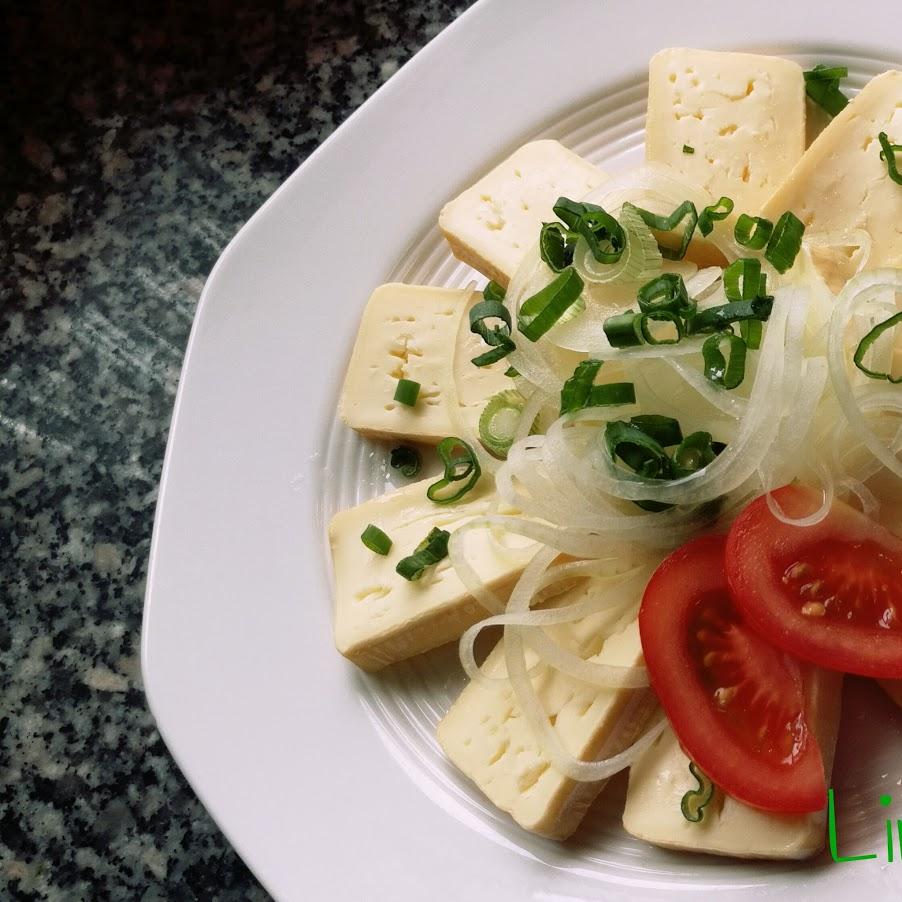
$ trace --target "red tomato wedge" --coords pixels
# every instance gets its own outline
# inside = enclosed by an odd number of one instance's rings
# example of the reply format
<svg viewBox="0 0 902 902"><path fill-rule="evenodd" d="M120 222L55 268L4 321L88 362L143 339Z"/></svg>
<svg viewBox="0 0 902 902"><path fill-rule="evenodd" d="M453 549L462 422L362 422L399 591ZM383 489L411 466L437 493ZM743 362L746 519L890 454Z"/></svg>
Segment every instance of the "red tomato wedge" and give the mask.
<svg viewBox="0 0 902 902"><path fill-rule="evenodd" d="M873 677L902 679L902 540L843 502L835 501L827 517L815 526L802 527L784 524L772 514L763 496L746 507L733 524L728 537L725 563L730 589L737 607L759 632L779 648L826 668ZM786 517L801 518L818 509L821 499L812 489L792 484L772 493Z"/></svg>
<svg viewBox="0 0 902 902"><path fill-rule="evenodd" d="M678 549L658 567L647 587L638 613L641 643L651 683L687 755L727 794L752 806L771 811L803 813L822 809L826 803L825 773L820 749L807 717L802 672L797 662L773 647L752 630L732 604L723 565L726 537L702 537Z"/></svg>

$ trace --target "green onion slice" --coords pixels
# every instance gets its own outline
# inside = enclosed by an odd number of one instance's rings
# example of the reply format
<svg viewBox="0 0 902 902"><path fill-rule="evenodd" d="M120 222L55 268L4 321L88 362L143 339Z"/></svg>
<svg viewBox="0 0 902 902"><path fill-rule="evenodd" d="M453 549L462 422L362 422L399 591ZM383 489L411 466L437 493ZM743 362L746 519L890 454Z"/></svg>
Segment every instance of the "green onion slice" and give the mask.
<svg viewBox="0 0 902 902"><path fill-rule="evenodd" d="M484 291L484 297L489 293L493 296L476 304L469 311L470 331L480 336L490 349L470 361L479 368L496 362L515 350L515 345L510 336L511 326L511 318L510 313L503 303L503 295L498 299L496 289L504 290L491 281ZM490 292L490 285L494 287ZM491 321L496 324L490 326Z"/></svg>
<svg viewBox="0 0 902 902"><path fill-rule="evenodd" d="M407 406L415 406L417 401L420 389L420 383L408 379L402 378L398 380L394 395L394 400Z"/></svg>
<svg viewBox="0 0 902 902"><path fill-rule="evenodd" d="M553 207L554 214L572 231L576 231L577 225L583 214L590 210L601 210L602 208L596 205L574 201L562 196L558 198Z"/></svg>
<svg viewBox="0 0 902 902"><path fill-rule="evenodd" d="M835 116L845 108L849 101L840 88L840 81L848 75L848 67L828 67L822 64L818 64L812 69L803 73L807 96L830 115Z"/></svg>
<svg viewBox="0 0 902 902"><path fill-rule="evenodd" d="M370 523L364 530L361 536L361 540L364 545L373 552L383 556L388 554L392 546L392 540L380 528Z"/></svg>
<svg viewBox="0 0 902 902"><path fill-rule="evenodd" d="M761 250L766 246L775 226L770 220L760 217L753 217L744 213L737 218L734 228L734 237L738 245L754 250Z"/></svg>
<svg viewBox="0 0 902 902"><path fill-rule="evenodd" d="M700 770L694 762L690 761L689 770L698 783L698 788L687 791L681 799L681 811L684 818L693 823L702 822L704 815L704 809L713 799L715 787L711 780Z"/></svg>
<svg viewBox="0 0 902 902"><path fill-rule="evenodd" d="M724 220L731 214L734 208L734 201L728 197L722 196L714 205L706 206L699 215L698 224L699 230L703 236L707 236L713 231L715 222Z"/></svg>
<svg viewBox="0 0 902 902"><path fill-rule="evenodd" d="M409 581L419 580L427 568L436 564L448 555L448 544L450 537L450 533L444 529L433 528L422 542L417 546L412 555L402 558L396 566L396 572Z"/></svg>
<svg viewBox="0 0 902 902"><path fill-rule="evenodd" d="M632 310L609 317L603 322L603 329L612 348L623 348L640 345L644 342L641 333L636 329L637 321L637 314Z"/></svg>
<svg viewBox="0 0 902 902"><path fill-rule="evenodd" d="M525 398L516 390L509 389L498 393L490 398L480 417L478 427L480 440L489 452L501 459L505 459L512 444L515 430L525 405Z"/></svg>
<svg viewBox="0 0 902 902"><path fill-rule="evenodd" d="M678 445L683 441L683 435L679 421L673 418L661 415L647 414L649 415L638 415L630 419L630 424L640 429L657 442L663 447L668 447Z"/></svg>
<svg viewBox="0 0 902 902"><path fill-rule="evenodd" d="M428 499L438 504L450 504L457 501L473 488L480 477L481 470L476 453L470 445L461 439L453 436L441 439L436 449L444 468L443 477L428 487L427 494ZM450 486L453 490L448 492Z"/></svg>
<svg viewBox="0 0 902 902"><path fill-rule="evenodd" d="M650 229L655 232L666 234L674 232L680 224L685 222L676 247L667 243L662 243L661 239L656 236L662 256L667 259L680 260L684 258L691 239L694 233L699 218L695 205L689 201L684 201L668 216L662 216L628 203L623 203L623 208L630 208L635 210Z"/></svg>
<svg viewBox="0 0 902 902"><path fill-rule="evenodd" d="M902 376L895 377L889 372L881 372L873 370L865 365L864 358L868 351L884 332L893 328L902 321L902 311L875 326L862 338L855 352L853 359L855 366L869 378L883 380L896 384L902 383Z"/></svg>
<svg viewBox="0 0 902 902"><path fill-rule="evenodd" d="M720 443L713 442L711 433L700 431L688 435L674 451L673 460L676 477L682 477L695 472L710 464L718 455L724 446Z"/></svg>
<svg viewBox="0 0 902 902"><path fill-rule="evenodd" d="M543 261L555 272L560 272L573 263L573 243L567 240L568 232L558 223L546 223L542 224L539 243L540 255Z"/></svg>
<svg viewBox="0 0 902 902"><path fill-rule="evenodd" d="M489 281L483 290L483 298L487 301L496 301L501 302L505 299L506 291L500 284L494 281Z"/></svg>
<svg viewBox="0 0 902 902"><path fill-rule="evenodd" d="M618 459L637 474L648 479L672 479L672 462L661 444L639 427L623 421L612 421L606 424L604 439L608 451L614 461Z"/></svg>
<svg viewBox="0 0 902 902"><path fill-rule="evenodd" d="M745 373L746 347L744 340L731 332L719 332L712 335L704 342L702 349L705 376L708 380L729 390L736 388L743 381ZM725 342L728 346L729 358L726 358L721 348Z"/></svg>
<svg viewBox="0 0 902 902"><path fill-rule="evenodd" d="M612 383L595 386L594 381L602 365L602 360L589 359L578 363L573 375L565 382L561 392L560 413L562 415L581 409L600 406L612 406L636 403L634 383Z"/></svg>
<svg viewBox="0 0 902 902"><path fill-rule="evenodd" d="M519 372L514 367L510 366L505 370L504 375L510 378L514 378L520 376Z"/></svg>
<svg viewBox="0 0 902 902"><path fill-rule="evenodd" d="M769 317L773 307L773 298L766 297L748 301L733 302L704 310L689 319L686 327L689 334L717 332L727 329L734 323L750 320L766 321Z"/></svg>
<svg viewBox="0 0 902 902"><path fill-rule="evenodd" d="M740 334L749 350L758 350L761 344L763 332L763 324L761 320L757 319L751 319L749 320L742 320L739 322Z"/></svg>
<svg viewBox="0 0 902 902"><path fill-rule="evenodd" d="M537 341L579 300L584 284L581 278L573 268L568 267L550 283L523 303L518 314L518 329L530 341Z"/></svg>
<svg viewBox="0 0 902 902"><path fill-rule="evenodd" d="M761 288L761 265L759 260L752 258L743 258L733 262L723 271L723 283L724 291L728 301L752 300L759 296Z"/></svg>
<svg viewBox="0 0 902 902"><path fill-rule="evenodd" d="M640 310L644 313L667 311L681 315L693 312L695 308L694 302L689 299L686 287L681 275L673 273L664 273L645 284L638 291L637 298Z"/></svg>
<svg viewBox="0 0 902 902"><path fill-rule="evenodd" d="M623 228L615 218L599 207L584 213L577 224L576 232L586 240L592 254L596 261L606 264L613 264L619 261L626 247L626 236Z"/></svg>
<svg viewBox="0 0 902 902"><path fill-rule="evenodd" d="M805 227L801 220L790 211L786 211L778 220L766 247L764 255L779 273L783 274L791 268L801 247Z"/></svg>
<svg viewBox="0 0 902 902"><path fill-rule="evenodd" d="M402 445L391 450L390 465L393 469L399 470L404 477L411 478L417 474L421 467L421 458L419 452L415 449L409 446Z"/></svg>
<svg viewBox="0 0 902 902"><path fill-rule="evenodd" d="M889 176L891 180L898 184L902 185L902 173L899 172L896 156L896 152L902 152L902 145L890 143L887 133L881 132L878 137L881 147L880 159L886 162Z"/></svg>
<svg viewBox="0 0 902 902"><path fill-rule="evenodd" d="M676 313L666 310L660 310L647 313L642 313L637 316L635 327L639 332L645 342L651 345L670 345L679 343L684 336L684 324L682 318ZM651 322L669 323L675 329L670 337L665 337L652 331Z"/></svg>
<svg viewBox="0 0 902 902"><path fill-rule="evenodd" d="M695 148L689 145L684 144L681 151L685 154L695 154Z"/></svg>

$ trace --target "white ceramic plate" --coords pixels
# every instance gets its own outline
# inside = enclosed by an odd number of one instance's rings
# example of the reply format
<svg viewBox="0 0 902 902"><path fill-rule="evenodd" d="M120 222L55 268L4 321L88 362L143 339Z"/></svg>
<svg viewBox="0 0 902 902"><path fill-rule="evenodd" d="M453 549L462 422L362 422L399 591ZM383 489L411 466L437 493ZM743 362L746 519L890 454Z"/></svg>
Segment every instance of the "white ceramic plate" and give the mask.
<svg viewBox="0 0 902 902"><path fill-rule="evenodd" d="M385 490L384 449L361 441L334 420L335 401L361 310L373 286L390 279L461 286L472 274L450 258L434 226L441 204L519 143L540 134L556 137L613 172L641 159L647 62L660 47L681 45L774 52L807 62L847 62L854 85L902 61L902 17L891 0L826 5L818 0L668 3L651 0L482 0L421 52L342 127L284 184L231 243L209 278L196 316L174 414L155 525L143 634L143 679L162 735L201 799L260 880L280 900L497 900L656 899L671 893L717 892L722 897L848 899L853 892L887 900L902 891L902 865L878 860L835 864L827 857L805 865L742 862L664 853L625 836L618 824L623 785L607 791L575 839L563 845L531 837L495 811L441 758L432 727L463 683L449 649L372 678L357 672L333 650L325 525L331 512ZM842 852L884 850L883 819L902 811L902 719L869 682L850 680L837 778ZM900 810L878 808L877 796L896 789Z"/></svg>

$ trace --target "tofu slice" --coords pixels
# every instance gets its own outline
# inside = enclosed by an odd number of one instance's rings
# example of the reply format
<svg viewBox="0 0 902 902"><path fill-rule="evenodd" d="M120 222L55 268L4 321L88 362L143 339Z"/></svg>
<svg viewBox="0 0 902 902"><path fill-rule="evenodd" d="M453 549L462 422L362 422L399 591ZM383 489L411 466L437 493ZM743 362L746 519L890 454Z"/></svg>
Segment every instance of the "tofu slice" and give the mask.
<svg viewBox="0 0 902 902"><path fill-rule="evenodd" d="M553 140L539 140L524 145L444 207L439 215L439 226L455 256L487 277L506 287L525 253L538 241L542 222L555 220L552 207L560 195L579 200L607 178L599 169Z"/></svg>
<svg viewBox="0 0 902 902"><path fill-rule="evenodd" d="M889 180L886 163L880 159L879 133L884 130L892 143L902 143L902 71L892 70L874 78L824 130L763 207L763 215L774 220L785 210L792 210L805 224L807 234L843 232L856 228L867 229L873 241L867 269L902 266L902 187ZM836 279L843 285L854 273L854 260L840 258L832 262L835 272L824 274L832 285Z"/></svg>
<svg viewBox="0 0 902 902"><path fill-rule="evenodd" d="M779 184L786 178L805 150L805 85L800 65L784 59L753 54L673 48L660 51L650 61L646 141L646 159L669 165L693 182L705 188L715 199L725 195L736 201L736 212L757 213ZM684 144L694 149L694 153L683 153Z"/></svg>
<svg viewBox="0 0 902 902"><path fill-rule="evenodd" d="M668 848L750 858L806 858L818 852L824 844L826 811L800 815L782 815L755 809L717 791L701 822L691 823L682 817L680 805L683 793L698 786L688 769L689 760L682 750L674 732L668 728L631 768L623 824L627 832L652 844ZM828 781L831 772L839 723L842 674L811 668L806 675L806 696L809 702L809 716L822 751Z"/></svg>
<svg viewBox="0 0 902 902"><path fill-rule="evenodd" d="M466 289L452 289L390 283L375 289L366 306L346 374L338 408L340 418L354 430L374 438L398 438L434 444L446 436L458 434L457 418L463 418L475 430L486 399L496 393L512 387L504 373L508 365L503 361L481 369L470 364L472 358L488 349L479 337L465 328L460 347L456 347L459 317L472 292ZM413 379L422 385L416 405L411 407L393 400L399 378ZM457 399L449 397L448 384L453 367ZM452 416L451 403L457 405L457 417Z"/></svg>
<svg viewBox="0 0 902 902"><path fill-rule="evenodd" d="M408 581L394 571L400 558L410 555L434 526L452 531L480 514L486 514L496 497L490 479L484 477L459 503L443 506L426 499L426 487L435 480L427 479L336 514L328 526L335 578L334 638L337 648L344 656L365 670L374 671L458 638L465 629L488 613L469 595L446 557L417 581ZM509 590L534 552L528 542L512 550L500 549L488 532L480 531L468 540L469 561L486 583L502 595ZM370 522L382 529L393 540L391 551L384 557L365 547L359 536Z"/></svg>
<svg viewBox="0 0 902 902"><path fill-rule="evenodd" d="M492 689L471 681L438 726L437 739L450 760L497 806L527 830L561 840L572 834L607 781L591 783L577 782L562 775L549 761L521 713L512 688L506 682ZM600 689L574 679L544 665L531 679L567 751L584 760L595 760L616 754L636 739L657 705L649 689L627 690ZM602 641L606 625L611 625L611 614L594 614L572 625L549 628L556 641L591 661L627 666L642 663L637 620L616 623L616 631ZM487 673L497 676L506 673L502 638L483 666ZM561 597L565 603L579 601L579 588ZM530 668L536 661L536 655L527 647L526 660Z"/></svg>

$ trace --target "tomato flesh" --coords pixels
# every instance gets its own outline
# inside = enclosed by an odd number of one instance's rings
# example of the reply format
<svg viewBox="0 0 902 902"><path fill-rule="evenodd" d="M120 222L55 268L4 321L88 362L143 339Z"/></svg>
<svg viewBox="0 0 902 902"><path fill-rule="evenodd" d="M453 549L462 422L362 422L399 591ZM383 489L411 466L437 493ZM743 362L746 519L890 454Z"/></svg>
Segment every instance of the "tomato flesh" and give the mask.
<svg viewBox="0 0 902 902"><path fill-rule="evenodd" d="M836 501L826 519L813 526L802 527L785 524L772 515L763 496L750 504L735 521L727 541L726 567L731 593L738 609L768 641L797 657L826 668L878 678L902 678L902 540L843 503ZM804 516L819 505L815 493L805 487L792 485L773 493L781 508L792 517Z"/></svg>
<svg viewBox="0 0 902 902"><path fill-rule="evenodd" d="M644 594L639 615L640 636L651 683L687 755L726 793L750 805L771 811L800 812L820 810L826 803L825 776L820 750L807 718L803 671L795 660L773 647L752 628L732 602L723 565L726 542L725 537L706 537L687 544L666 559L654 574Z"/></svg>

